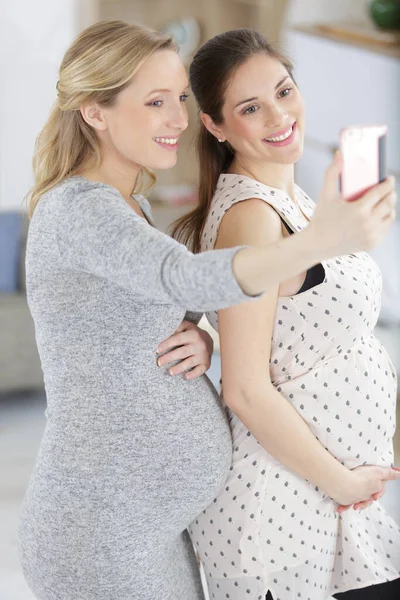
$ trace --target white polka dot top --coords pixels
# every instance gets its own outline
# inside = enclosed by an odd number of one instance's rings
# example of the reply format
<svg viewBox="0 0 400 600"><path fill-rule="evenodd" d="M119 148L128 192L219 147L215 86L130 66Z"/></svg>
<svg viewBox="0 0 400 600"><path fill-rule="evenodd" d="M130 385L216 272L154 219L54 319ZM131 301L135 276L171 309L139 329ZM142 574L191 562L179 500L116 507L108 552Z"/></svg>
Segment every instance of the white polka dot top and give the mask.
<svg viewBox="0 0 400 600"><path fill-rule="evenodd" d="M275 600L324 600L336 593L394 579L400 576L400 529L377 502L367 510L360 512L350 510L338 516L336 503L322 491L284 467L265 451L232 411L228 410L233 438L233 461L226 484L216 499L191 525L189 530L204 567L211 600L264 600L268 589ZM322 444L340 461L350 468L363 464L390 465L393 460L392 438L395 428L396 377L393 366L385 350L373 334L380 308L381 278L378 268L367 253L359 253L322 262L326 277L319 285L295 295L278 299L269 368L272 380L277 389L296 409ZM268 187L250 178L233 174L220 176L203 235L202 250L211 250L214 246L222 216L233 204L251 198L260 198L272 206L294 232L307 226L307 218L312 216L314 203L297 187L295 203L281 190ZM206 314L213 327L218 330L217 313Z"/></svg>

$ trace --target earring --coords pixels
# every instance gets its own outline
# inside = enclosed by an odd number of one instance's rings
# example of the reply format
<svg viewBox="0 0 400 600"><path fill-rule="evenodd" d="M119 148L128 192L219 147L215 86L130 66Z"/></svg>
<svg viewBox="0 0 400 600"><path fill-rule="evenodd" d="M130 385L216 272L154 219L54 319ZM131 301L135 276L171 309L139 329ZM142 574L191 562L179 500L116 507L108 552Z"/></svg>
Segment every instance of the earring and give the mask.
<svg viewBox="0 0 400 600"><path fill-rule="evenodd" d="M218 138L218 142L222 143L224 141L220 138Z"/></svg>

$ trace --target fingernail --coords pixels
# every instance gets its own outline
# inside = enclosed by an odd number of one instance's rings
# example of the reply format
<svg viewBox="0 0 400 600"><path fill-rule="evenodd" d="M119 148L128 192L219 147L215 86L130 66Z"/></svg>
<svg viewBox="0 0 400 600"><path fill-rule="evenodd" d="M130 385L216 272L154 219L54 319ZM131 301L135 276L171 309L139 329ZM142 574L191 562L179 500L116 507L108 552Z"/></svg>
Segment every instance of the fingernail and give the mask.
<svg viewBox="0 0 400 600"><path fill-rule="evenodd" d="M161 359L158 359L157 361L157 365L160 366L162 366L162 362Z"/></svg>
<svg viewBox="0 0 400 600"><path fill-rule="evenodd" d="M174 374L172 369L170 369L169 372L170 375L172 376Z"/></svg>
<svg viewBox="0 0 400 600"><path fill-rule="evenodd" d="M161 351L159 346L156 350L156 352L158 355Z"/></svg>

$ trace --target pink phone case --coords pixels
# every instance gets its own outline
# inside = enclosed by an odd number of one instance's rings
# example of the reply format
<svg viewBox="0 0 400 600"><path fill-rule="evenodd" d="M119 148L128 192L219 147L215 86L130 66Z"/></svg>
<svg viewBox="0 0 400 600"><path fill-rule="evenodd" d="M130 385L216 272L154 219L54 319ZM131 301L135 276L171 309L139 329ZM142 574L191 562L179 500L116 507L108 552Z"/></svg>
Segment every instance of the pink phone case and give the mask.
<svg viewBox="0 0 400 600"><path fill-rule="evenodd" d="M372 125L370 126L354 126L343 129L340 133L340 145L343 158L343 165L340 186L342 196L348 200L355 200L362 196L369 189L386 178L386 160L385 153L387 125Z"/></svg>

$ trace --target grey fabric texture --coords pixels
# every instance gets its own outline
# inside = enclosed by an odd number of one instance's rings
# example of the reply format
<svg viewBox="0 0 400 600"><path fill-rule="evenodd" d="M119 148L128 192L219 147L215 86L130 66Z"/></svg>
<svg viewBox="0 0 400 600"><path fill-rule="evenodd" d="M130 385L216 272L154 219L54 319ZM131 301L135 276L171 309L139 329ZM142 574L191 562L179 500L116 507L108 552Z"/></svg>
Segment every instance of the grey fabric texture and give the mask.
<svg viewBox="0 0 400 600"><path fill-rule="evenodd" d="M184 317L186 310L203 312L250 300L239 287L232 272L232 260L237 248L195 255L136 215L115 188L74 176L46 193L38 204L29 229L26 264L28 302L33 317L47 395L47 422L36 463L22 506L19 533L20 558L25 578L38 600L203 600L203 593L193 550L185 528L215 498L224 482L231 462L231 438L224 408L207 376L188 382L182 376L172 377L156 364L156 346L174 332ZM150 221L149 205L143 197L136 198Z"/></svg>

